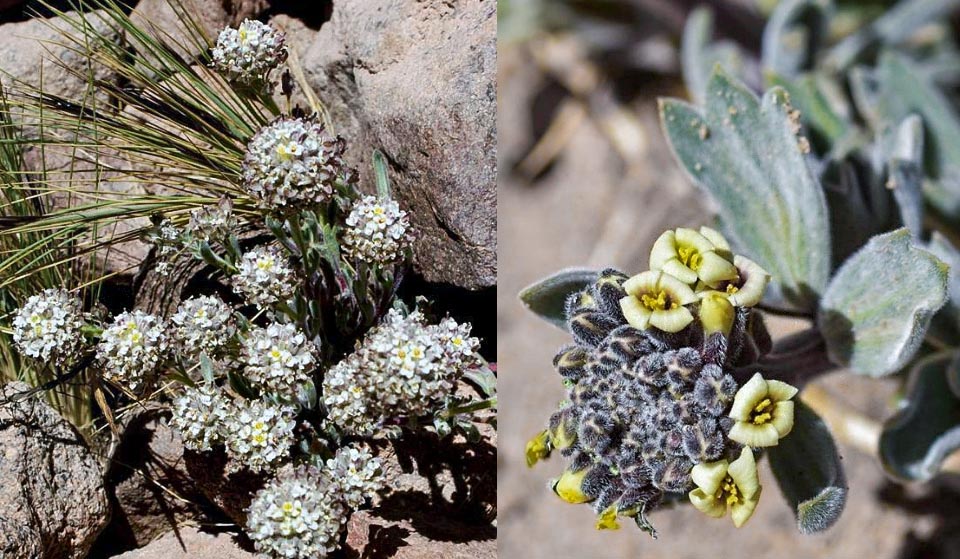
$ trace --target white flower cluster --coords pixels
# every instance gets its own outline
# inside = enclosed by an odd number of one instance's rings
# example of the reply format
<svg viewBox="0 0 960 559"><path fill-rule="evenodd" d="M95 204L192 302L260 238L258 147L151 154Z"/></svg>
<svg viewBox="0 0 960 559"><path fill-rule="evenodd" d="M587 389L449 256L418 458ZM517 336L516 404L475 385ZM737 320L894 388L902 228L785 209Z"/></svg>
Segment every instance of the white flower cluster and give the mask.
<svg viewBox="0 0 960 559"><path fill-rule="evenodd" d="M239 272L231 278L235 291L245 298L247 302L264 309L279 302L285 302L293 296L295 279L293 269L287 264L286 259L278 248L274 246L261 246L244 253L239 264Z"/></svg>
<svg viewBox="0 0 960 559"><path fill-rule="evenodd" d="M360 435L371 435L385 420L426 415L435 411L453 394L458 380L467 369L478 364L478 340L469 336L470 324L460 325L448 317L438 325L425 325L423 316L417 311L405 317L397 310L391 310L380 325L370 331L358 349L327 372L323 385L324 401L329 411L329 419L343 431Z"/></svg>
<svg viewBox="0 0 960 559"><path fill-rule="evenodd" d="M233 334L232 321L232 308L217 296L200 296L188 299L181 303L176 313L170 318L171 324L170 332L172 340L176 345L178 350L191 357L198 357L203 352L212 358L219 354Z"/></svg>
<svg viewBox="0 0 960 559"><path fill-rule="evenodd" d="M341 497L349 509L355 510L363 506L367 499L372 498L383 486L382 468L379 460L366 448L354 446L347 446L339 449L334 458L327 461L326 465L332 478L336 480L341 489Z"/></svg>
<svg viewBox="0 0 960 559"><path fill-rule="evenodd" d="M132 392L137 392L152 373L157 369L167 350L167 343L164 326L160 319L142 311L137 310L130 312L124 312L116 316L112 324L103 331L97 350L97 357L104 363L106 377L124 386Z"/></svg>
<svg viewBox="0 0 960 559"><path fill-rule="evenodd" d="M285 405L273 405L262 400L234 400L224 419L221 433L228 453L237 464L234 468L245 467L254 473L271 469L290 453L290 447L294 444L295 412L293 407Z"/></svg>
<svg viewBox="0 0 960 559"><path fill-rule="evenodd" d="M181 250L183 245L182 238L182 231L178 228L168 219L164 219L152 232L148 234L147 240L156 246L157 250L156 257L158 261L156 265L156 271L162 275L166 275L169 271L173 257Z"/></svg>
<svg viewBox="0 0 960 559"><path fill-rule="evenodd" d="M276 68L286 60L287 53L284 34L258 21L246 19L236 29L228 27L220 32L216 46L212 49L213 66L224 75L227 79L236 83L252 85L265 81L270 71Z"/></svg>
<svg viewBox="0 0 960 559"><path fill-rule="evenodd" d="M185 229L197 240L210 242L217 241L222 242L235 232L238 222L232 211L232 205L228 198L224 201L217 205L201 206L190 211L190 219Z"/></svg>
<svg viewBox="0 0 960 559"><path fill-rule="evenodd" d="M267 557L291 559L322 559L339 547L340 534L345 528L350 511L343 499L340 486L328 473L312 466L301 466L295 469L285 470L256 494L247 512L247 533L253 541L257 551Z"/></svg>
<svg viewBox="0 0 960 559"><path fill-rule="evenodd" d="M316 363L315 348L312 342L293 324L270 323L266 328L255 328L249 332L242 345L242 359L245 365L244 376L254 384L267 391L285 395L294 395L297 386L310 380L309 372Z"/></svg>
<svg viewBox="0 0 960 559"><path fill-rule="evenodd" d="M335 181L344 169L342 158L346 146L341 139L327 135L322 125L309 119L297 118L281 118L260 130L248 143L243 166L243 185L258 200L261 207L274 210L326 202L332 197Z"/></svg>
<svg viewBox="0 0 960 559"><path fill-rule="evenodd" d="M201 451L208 451L215 445L223 442L222 428L231 409L230 400L214 385L203 383L196 387L184 386L183 392L173 400L170 423L180 434L186 448Z"/></svg>
<svg viewBox="0 0 960 559"><path fill-rule="evenodd" d="M58 366L66 365L78 356L81 350L83 341L81 330L84 324L81 300L62 289L46 289L42 293L29 297L23 306L19 308L12 322L14 344L22 354L43 361L49 361Z"/></svg>
<svg viewBox="0 0 960 559"><path fill-rule="evenodd" d="M355 204L346 220L347 229L344 235L344 246L347 253L356 259L368 262L385 264L394 262L402 258L404 250L410 245L412 238L409 232L410 225L407 213L401 210L397 202L393 200L380 200L373 196L366 196Z"/></svg>

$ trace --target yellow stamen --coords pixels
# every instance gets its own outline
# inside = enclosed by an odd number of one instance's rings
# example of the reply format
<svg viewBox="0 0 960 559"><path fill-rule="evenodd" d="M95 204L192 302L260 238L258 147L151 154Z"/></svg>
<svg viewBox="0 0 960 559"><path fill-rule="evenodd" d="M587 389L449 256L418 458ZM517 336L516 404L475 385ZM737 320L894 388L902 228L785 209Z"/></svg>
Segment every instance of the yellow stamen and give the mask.
<svg viewBox="0 0 960 559"><path fill-rule="evenodd" d="M772 420L772 413L768 410L773 404L770 398L765 398L754 407L750 417L753 424L760 425L765 424Z"/></svg>
<svg viewBox="0 0 960 559"><path fill-rule="evenodd" d="M677 250L678 255L681 262L692 270L697 271L702 265L703 258L695 248L691 247L678 247Z"/></svg>
<svg viewBox="0 0 960 559"><path fill-rule="evenodd" d="M656 297L648 294L642 294L640 298L642 304L648 309L652 311L660 310L673 309L677 308L678 306L676 302L669 301L666 291L660 290Z"/></svg>

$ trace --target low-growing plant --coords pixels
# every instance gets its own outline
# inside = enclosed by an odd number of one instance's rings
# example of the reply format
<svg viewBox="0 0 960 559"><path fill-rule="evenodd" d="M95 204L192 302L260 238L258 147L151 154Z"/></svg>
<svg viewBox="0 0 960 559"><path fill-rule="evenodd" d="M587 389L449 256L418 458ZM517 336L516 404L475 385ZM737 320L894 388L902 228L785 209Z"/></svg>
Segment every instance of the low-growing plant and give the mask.
<svg viewBox="0 0 960 559"><path fill-rule="evenodd" d="M530 465L558 451L568 459L567 469L552 487L566 502L590 502L597 513L597 528L617 527L617 517L631 517L644 530L655 534L647 514L662 502L689 502L710 517L730 513L737 527L748 521L761 497L755 461L766 455L783 496L794 509L801 533L825 531L841 516L848 487L835 443L822 420L796 396L811 380L834 369L871 377L899 376L906 386L901 407L885 424L879 442L879 456L889 473L906 480L930 480L960 443L958 283L954 267L960 263L958 249L960 116L950 89L960 77L953 29L943 20L956 3L904 0L872 19L839 19L831 1L784 0L770 13L759 58L731 41L712 42L711 11L702 8L689 16L682 43L683 74L693 103L668 98L660 101L661 126L677 161L717 211L713 228L668 230L652 245L647 272L565 270L526 289L520 296L530 309L571 333L574 344L561 349L554 361L569 394L526 450ZM765 313L806 319L808 330L773 341L762 322Z"/></svg>

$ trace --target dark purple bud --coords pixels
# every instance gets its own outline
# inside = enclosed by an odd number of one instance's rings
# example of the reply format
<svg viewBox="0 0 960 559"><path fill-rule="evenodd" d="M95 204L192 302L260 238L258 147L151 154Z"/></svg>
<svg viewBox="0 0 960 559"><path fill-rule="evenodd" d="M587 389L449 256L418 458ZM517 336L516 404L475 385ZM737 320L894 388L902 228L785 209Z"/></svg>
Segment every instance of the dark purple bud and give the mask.
<svg viewBox="0 0 960 559"><path fill-rule="evenodd" d="M556 355L553 360L553 365L561 376L576 383L584 374L588 357L588 353L586 349L575 345L569 345L562 348Z"/></svg>

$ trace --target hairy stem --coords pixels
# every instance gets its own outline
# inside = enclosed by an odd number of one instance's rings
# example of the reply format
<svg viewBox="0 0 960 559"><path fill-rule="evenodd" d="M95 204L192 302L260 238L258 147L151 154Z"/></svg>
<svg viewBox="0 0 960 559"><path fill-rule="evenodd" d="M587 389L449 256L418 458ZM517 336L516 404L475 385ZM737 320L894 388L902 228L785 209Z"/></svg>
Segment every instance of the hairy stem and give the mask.
<svg viewBox="0 0 960 559"><path fill-rule="evenodd" d="M838 368L827 356L825 339L817 329L811 328L780 339L776 342L772 351L753 364L736 368L733 375L742 384L758 371L762 373L764 378L780 380L802 389L807 383L825 373Z"/></svg>

